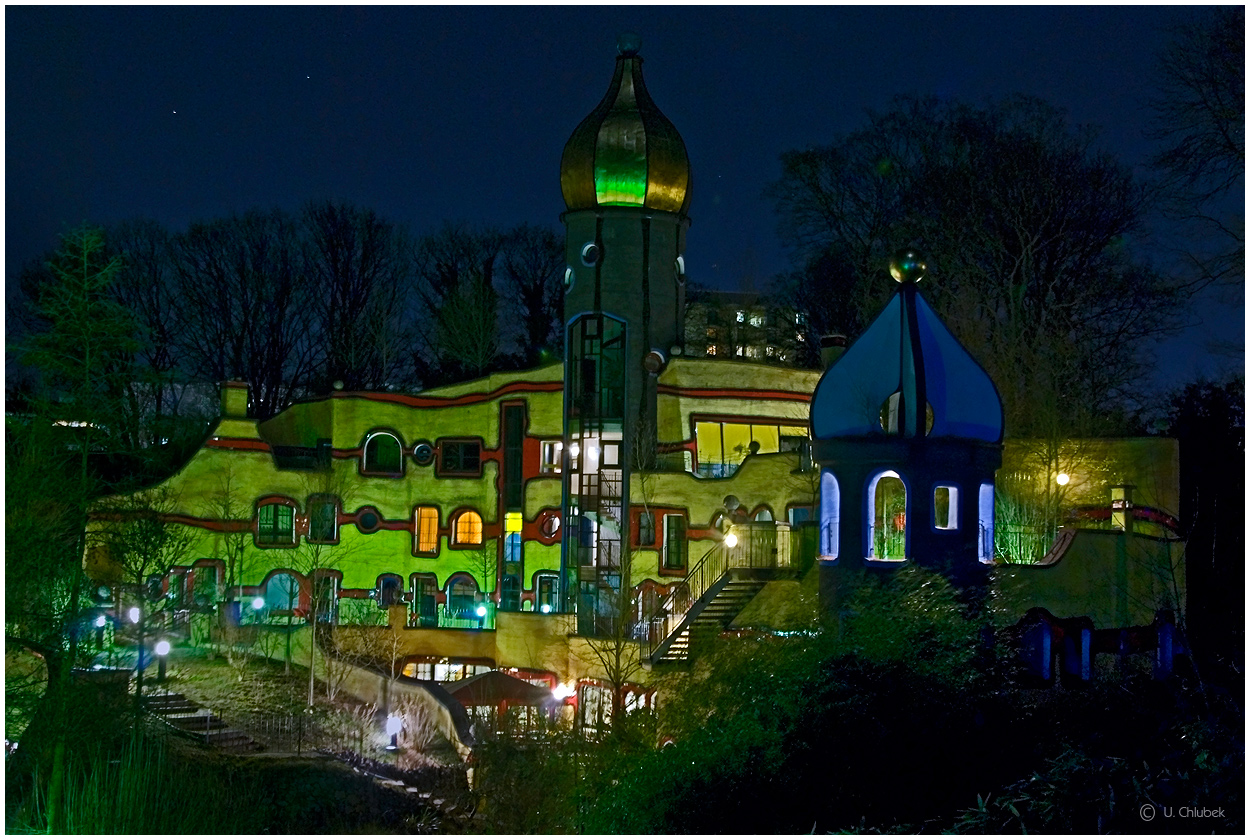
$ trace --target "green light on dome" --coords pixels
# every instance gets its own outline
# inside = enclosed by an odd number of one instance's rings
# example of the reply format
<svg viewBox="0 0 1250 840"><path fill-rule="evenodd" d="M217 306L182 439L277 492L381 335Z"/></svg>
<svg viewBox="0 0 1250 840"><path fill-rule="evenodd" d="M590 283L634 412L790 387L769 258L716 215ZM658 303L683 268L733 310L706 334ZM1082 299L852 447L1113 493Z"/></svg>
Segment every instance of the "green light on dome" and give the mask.
<svg viewBox="0 0 1250 840"><path fill-rule="evenodd" d="M644 205L647 188L647 144L641 121L614 115L607 120L600 132L595 157L595 186L597 203L602 204Z"/></svg>

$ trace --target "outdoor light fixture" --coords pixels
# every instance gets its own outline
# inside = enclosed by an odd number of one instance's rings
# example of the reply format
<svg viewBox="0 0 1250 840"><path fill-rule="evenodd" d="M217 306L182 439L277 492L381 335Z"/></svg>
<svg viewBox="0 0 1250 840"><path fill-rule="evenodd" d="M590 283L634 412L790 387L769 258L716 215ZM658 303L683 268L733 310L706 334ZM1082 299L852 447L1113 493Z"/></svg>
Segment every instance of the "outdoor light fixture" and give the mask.
<svg viewBox="0 0 1250 840"><path fill-rule="evenodd" d="M1056 483L1060 486L1065 486L1069 484L1070 480L1070 476L1067 474L1062 472L1057 475L1056 479Z"/></svg>
<svg viewBox="0 0 1250 840"><path fill-rule="evenodd" d="M540 612L546 614L551 612L551 604L542 604L540 607Z"/></svg>
<svg viewBox="0 0 1250 840"><path fill-rule="evenodd" d="M574 442L570 444L569 451L571 456L576 457L580 454L580 446L578 442Z"/></svg>
<svg viewBox="0 0 1250 840"><path fill-rule="evenodd" d="M95 619L95 626L99 628L105 627L107 623L107 617L102 614Z"/></svg>
<svg viewBox="0 0 1250 840"><path fill-rule="evenodd" d="M252 602L252 608L255 610L261 610L265 606L265 602L263 598L258 596Z"/></svg>
<svg viewBox="0 0 1250 840"><path fill-rule="evenodd" d="M397 739L401 728L401 719L394 715L388 715L386 722L386 732L389 737L388 751L393 751L398 749Z"/></svg>
<svg viewBox="0 0 1250 840"><path fill-rule="evenodd" d="M138 607L133 607L129 609L128 614L129 618L132 623L138 623L140 618L140 611Z"/></svg>
<svg viewBox="0 0 1250 840"><path fill-rule="evenodd" d="M575 689L570 685L561 683L551 690L553 698L557 700L562 701L571 696L575 693Z"/></svg>
<svg viewBox="0 0 1250 840"><path fill-rule="evenodd" d="M171 647L170 643L166 640L162 639L157 642L154 647L154 651L158 658L158 681L164 682L166 677L166 667L167 657L170 651Z"/></svg>
<svg viewBox="0 0 1250 840"><path fill-rule="evenodd" d="M487 607L483 604L477 606L475 611L477 616L481 617L485 617L487 613Z"/></svg>
<svg viewBox="0 0 1250 840"><path fill-rule="evenodd" d="M723 541L726 546L733 549L738 543L738 538L733 532L726 534Z"/></svg>

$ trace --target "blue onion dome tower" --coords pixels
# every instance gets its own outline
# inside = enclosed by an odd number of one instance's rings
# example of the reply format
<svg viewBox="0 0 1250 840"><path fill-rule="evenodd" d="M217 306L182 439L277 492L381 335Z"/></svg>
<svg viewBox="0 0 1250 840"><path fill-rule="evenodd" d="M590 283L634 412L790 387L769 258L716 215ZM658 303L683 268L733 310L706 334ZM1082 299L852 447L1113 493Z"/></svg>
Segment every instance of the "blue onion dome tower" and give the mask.
<svg viewBox="0 0 1250 840"><path fill-rule="evenodd" d="M882 312L821 378L813 395L810 418L814 458L820 465L821 589L826 603L834 602L840 570L869 568L890 569L913 563L942 573L959 586L978 586L993 557L994 476L1002 461L1003 410L999 394L987 373L949 331L918 290L927 268L922 255L907 249L893 256L889 270L900 287Z"/></svg>
<svg viewBox="0 0 1250 840"><path fill-rule="evenodd" d="M684 251L691 191L691 169L685 145L673 124L658 109L644 86L638 37L621 36L613 75L603 100L578 124L564 147L559 176L567 211L561 216L566 229L564 431L564 519L562 555L565 609L578 611L580 633L609 632L621 582L621 559L629 553L627 520L631 473L654 457L657 378L671 356L681 352L685 287Z"/></svg>

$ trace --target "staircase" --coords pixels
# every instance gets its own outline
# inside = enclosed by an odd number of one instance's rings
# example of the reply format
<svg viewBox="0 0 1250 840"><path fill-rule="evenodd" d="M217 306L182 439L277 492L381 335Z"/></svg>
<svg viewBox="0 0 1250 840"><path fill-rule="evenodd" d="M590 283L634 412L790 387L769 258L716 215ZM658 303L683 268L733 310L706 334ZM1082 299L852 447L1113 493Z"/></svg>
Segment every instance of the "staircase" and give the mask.
<svg viewBox="0 0 1250 840"><path fill-rule="evenodd" d="M769 581L797 577L797 570L790 564L789 550L779 551L778 546L788 547L788 533L779 534L775 526L736 526L739 543L733 549L720 542L694 565L687 576L644 620L643 667L649 669L659 665L684 664L689 661L693 642L718 634L728 626Z"/></svg>
<svg viewBox="0 0 1250 840"><path fill-rule="evenodd" d="M262 750L263 746L246 733L230 728L222 719L188 699L182 694L159 689L156 693L146 694L143 699L145 709L182 734L212 748L235 753Z"/></svg>

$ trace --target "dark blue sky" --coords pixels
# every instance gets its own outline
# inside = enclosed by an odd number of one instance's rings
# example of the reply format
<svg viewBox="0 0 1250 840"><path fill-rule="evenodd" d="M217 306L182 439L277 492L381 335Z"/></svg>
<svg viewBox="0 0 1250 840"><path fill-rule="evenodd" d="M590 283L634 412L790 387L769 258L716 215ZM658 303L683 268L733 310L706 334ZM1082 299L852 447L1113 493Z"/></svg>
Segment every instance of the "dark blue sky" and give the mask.
<svg viewBox="0 0 1250 840"><path fill-rule="evenodd" d="M449 218L505 226L524 221L559 225L559 153L575 125L600 99L611 77L617 33L629 29L642 35L645 77L654 100L684 135L695 177L687 265L693 280L731 289L747 277L762 281L787 266L763 188L779 174L778 154L861 126L866 109L885 109L895 93L929 93L976 102L1017 92L1037 95L1067 109L1074 122L1100 125L1103 144L1128 164L1141 164L1154 147L1143 137L1154 57L1175 24L1194 13L1179 7L880 8L588 8L6 7L6 276L50 247L68 226L148 216L178 230L190 222L257 207L297 208L308 199L330 197L366 205L422 234ZM1241 341L1245 329L1241 307L1202 307L1196 313L1206 323L1164 348L1160 384L1170 385L1226 364L1207 355L1203 342L1212 337Z"/></svg>

